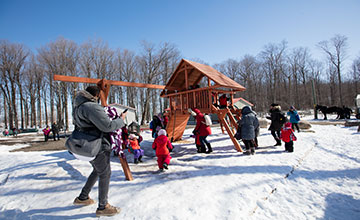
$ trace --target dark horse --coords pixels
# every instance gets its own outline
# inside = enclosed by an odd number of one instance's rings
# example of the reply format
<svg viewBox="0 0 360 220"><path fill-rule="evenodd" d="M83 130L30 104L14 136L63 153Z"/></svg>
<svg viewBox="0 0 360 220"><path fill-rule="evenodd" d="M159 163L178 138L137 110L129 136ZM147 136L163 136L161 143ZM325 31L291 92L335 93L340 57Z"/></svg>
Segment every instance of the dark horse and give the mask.
<svg viewBox="0 0 360 220"><path fill-rule="evenodd" d="M322 112L324 116L324 120L327 120L327 115L325 114L336 113L337 113L337 118L335 119L344 119L344 114L345 116L344 109L339 107L334 106L330 107L318 105L316 105L316 111L319 110Z"/></svg>

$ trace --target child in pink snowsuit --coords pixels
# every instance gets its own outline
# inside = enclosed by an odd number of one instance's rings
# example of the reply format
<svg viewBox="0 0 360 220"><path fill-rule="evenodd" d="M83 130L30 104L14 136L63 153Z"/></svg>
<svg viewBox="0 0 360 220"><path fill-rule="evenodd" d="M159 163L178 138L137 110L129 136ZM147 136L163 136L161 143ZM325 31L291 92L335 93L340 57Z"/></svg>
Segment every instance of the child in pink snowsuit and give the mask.
<svg viewBox="0 0 360 220"><path fill-rule="evenodd" d="M164 168L167 169L171 159L170 153L173 149L173 147L166 135L166 130L162 129L158 131L158 136L154 141L152 147L156 152L157 160L160 171L163 171Z"/></svg>
<svg viewBox="0 0 360 220"><path fill-rule="evenodd" d="M47 142L49 138L49 135L51 130L49 126L48 126L42 130L44 134L45 140L45 142Z"/></svg>

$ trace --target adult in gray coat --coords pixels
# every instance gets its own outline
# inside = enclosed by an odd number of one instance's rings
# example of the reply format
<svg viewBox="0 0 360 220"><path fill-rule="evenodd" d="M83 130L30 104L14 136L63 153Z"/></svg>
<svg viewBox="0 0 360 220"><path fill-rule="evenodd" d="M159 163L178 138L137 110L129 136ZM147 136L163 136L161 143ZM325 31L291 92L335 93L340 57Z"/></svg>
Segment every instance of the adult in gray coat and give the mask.
<svg viewBox="0 0 360 220"><path fill-rule="evenodd" d="M98 135L99 137L103 132L103 136L101 149L97 156L92 160L90 162L93 168L93 170L89 177L80 194L74 201L74 205L89 205L95 203L89 196L89 194L96 181L99 180L98 193L99 204L95 214L98 216L111 216L120 212L119 208L111 206L108 202L108 195L111 172L110 161L111 145L109 132L122 128L125 124L123 120L125 116L124 113L121 117L114 120L110 120L103 107L98 104L100 93L100 89L96 86L89 86L84 90L78 92L75 98L75 107L73 113L73 118L75 122L75 129L84 130Z"/></svg>
<svg viewBox="0 0 360 220"><path fill-rule="evenodd" d="M242 140L245 144L246 150L245 154L249 155L251 154L255 154L255 145L256 131L259 127L259 122L257 118L255 113L252 111L250 106L244 106L241 111L242 115L239 125L241 128L241 136Z"/></svg>

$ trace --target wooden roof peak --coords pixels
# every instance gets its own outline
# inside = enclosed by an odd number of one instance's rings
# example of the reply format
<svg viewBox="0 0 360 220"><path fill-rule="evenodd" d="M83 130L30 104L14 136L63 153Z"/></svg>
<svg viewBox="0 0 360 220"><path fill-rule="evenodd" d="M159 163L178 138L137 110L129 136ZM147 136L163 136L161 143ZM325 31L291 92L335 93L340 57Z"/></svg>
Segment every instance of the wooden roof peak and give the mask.
<svg viewBox="0 0 360 220"><path fill-rule="evenodd" d="M182 59L175 70L173 74L166 85L164 90L163 90L162 94L165 93L165 90L176 90L180 91L183 90L187 90L185 83L187 79L188 86L196 86L205 75L209 79L214 82L217 87L222 87L231 89L235 91L243 91L246 89L236 82L225 75L221 73L212 67L208 65L195 62L190 60ZM184 75L187 74L187 76Z"/></svg>

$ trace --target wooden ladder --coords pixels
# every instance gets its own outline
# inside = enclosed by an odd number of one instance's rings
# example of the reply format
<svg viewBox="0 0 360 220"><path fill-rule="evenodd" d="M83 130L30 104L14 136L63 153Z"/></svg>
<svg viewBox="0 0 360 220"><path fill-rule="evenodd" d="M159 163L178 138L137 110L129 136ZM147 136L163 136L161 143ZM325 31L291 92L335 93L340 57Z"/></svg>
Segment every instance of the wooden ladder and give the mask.
<svg viewBox="0 0 360 220"><path fill-rule="evenodd" d="M230 120L231 125L236 128L237 128L237 124L235 119L233 115L229 109L217 109L216 111L221 124L222 125L224 126L234 145L237 151L242 152L244 152L243 151L239 143L235 137L235 132L233 132L233 131L225 118L228 116Z"/></svg>

